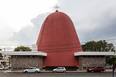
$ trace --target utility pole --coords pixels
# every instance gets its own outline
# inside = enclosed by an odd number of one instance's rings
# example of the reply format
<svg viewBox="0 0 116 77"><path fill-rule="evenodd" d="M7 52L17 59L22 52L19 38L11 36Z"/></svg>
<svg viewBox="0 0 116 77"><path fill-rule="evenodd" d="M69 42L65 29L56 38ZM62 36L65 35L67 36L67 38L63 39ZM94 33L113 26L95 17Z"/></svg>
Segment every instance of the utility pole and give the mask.
<svg viewBox="0 0 116 77"><path fill-rule="evenodd" d="M114 77L114 57L112 61L113 65L112 72L112 77Z"/></svg>

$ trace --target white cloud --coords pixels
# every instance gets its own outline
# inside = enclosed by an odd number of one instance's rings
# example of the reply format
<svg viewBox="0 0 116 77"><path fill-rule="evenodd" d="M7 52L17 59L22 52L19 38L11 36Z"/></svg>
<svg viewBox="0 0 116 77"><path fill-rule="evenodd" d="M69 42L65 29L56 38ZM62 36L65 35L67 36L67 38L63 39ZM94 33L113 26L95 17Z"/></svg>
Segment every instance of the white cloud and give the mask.
<svg viewBox="0 0 116 77"><path fill-rule="evenodd" d="M71 18L74 23L76 30L81 42L84 42L94 40L100 40L110 38L115 38L116 36L115 32L116 18L116 1L114 0L73 0L75 1L69 0L58 0L58 4L60 5L60 7L59 11L61 11L67 14ZM56 0L42 0L42 2L37 2L41 0L19 0L18 2L14 0L7 0L3 0L2 4L0 1L0 10L4 11L0 13L0 21L3 20L0 23L0 24L3 23L3 24L8 25L16 31L20 31L19 32L15 32L10 40L10 42L20 45L28 45L35 44L37 40L39 33L39 31L44 20L48 15L50 13L45 13L47 12L51 12L52 10L52 8L57 2ZM9 6L2 5L5 3ZM1 6L6 8L1 9ZM10 38L12 34L12 32L10 36L9 36ZM2 29L1 26L0 28ZM4 1L8 1L6 2ZM3 14L4 12L4 16ZM52 2L49 2L50 1ZM15 3L12 3L13 2Z"/></svg>
<svg viewBox="0 0 116 77"><path fill-rule="evenodd" d="M3 40L9 39L13 34L13 29L8 26L5 24L0 23L1 24L0 29L0 42L2 40L3 43ZM2 26L3 25L5 26Z"/></svg>
<svg viewBox="0 0 116 77"><path fill-rule="evenodd" d="M35 33L33 29L34 26L31 21L32 18L33 20L33 18L38 16L38 14L47 13L45 12L49 12L53 9L50 7L53 7L57 2L57 0L0 0L0 47L5 48L3 47L14 46L22 44L20 43L24 44L24 40L28 40L24 38L28 38L29 36L33 37L33 35L31 33L31 31L33 31L32 33L34 32ZM29 44L31 42L27 42L27 41L25 42ZM15 37L16 35L17 33L17 37ZM29 25L29 27L26 26ZM32 39L32 41L31 44L33 41ZM31 27L32 29L30 29ZM31 35L29 35L30 33ZM11 39L9 40L7 39ZM21 37L22 36L24 37ZM12 39L12 42L11 40Z"/></svg>
<svg viewBox="0 0 116 77"><path fill-rule="evenodd" d="M31 46L32 44L36 44L37 39L39 34L39 32L41 28L41 26L43 22L48 15L50 13L43 13L45 14L41 14L31 20L34 25L35 26L32 26L28 25L22 28L19 32L15 32L13 36L11 36L13 37L8 40L14 42L15 42L19 45Z"/></svg>
<svg viewBox="0 0 116 77"><path fill-rule="evenodd" d="M116 37L116 35L114 35L114 29L115 29L114 27L116 23L116 22L112 22L115 21L116 17L116 1L114 0L73 0L75 1L67 0L58 0L61 6L60 10L64 12L70 16L73 21L77 32L81 42L84 42L94 40L98 40L103 39L112 38ZM107 33L107 29L111 31L109 31ZM111 29L113 30L110 30Z"/></svg>
<svg viewBox="0 0 116 77"><path fill-rule="evenodd" d="M108 0L101 1L101 0L94 1L90 0L89 1L83 0L85 1L79 0L72 1L70 0L58 0L60 7L59 11L62 11L67 14L71 18L74 23L76 30L81 42L84 42L94 40L100 40L104 39L102 40L109 38L114 38L115 36L114 32L112 31L115 31L115 27L116 26L112 25L116 23L114 22L116 17L115 13L116 11L114 6L116 6L116 1L113 0L112 2ZM42 14L38 16L34 19L32 21L34 25L33 29L32 35L31 33L29 37L28 34L30 34L22 31L27 31L31 29L31 28L27 30L26 29L22 29L19 33L14 35L16 36L17 34L19 38L25 37L24 36L24 34L26 39L27 39L32 36L33 38L34 36L33 40L34 39L33 43L35 42L36 43L39 31L42 23L43 23L43 19L42 18L48 17L46 16L49 14ZM31 44L32 44L32 40L30 40L31 42L31 43L28 40L28 44ZM108 32L105 30L108 29ZM42 21L40 20L42 19ZM29 38L31 39L33 39L31 38Z"/></svg>
<svg viewBox="0 0 116 77"><path fill-rule="evenodd" d="M0 20L2 20L6 23L7 23L8 26L12 27L15 31L19 31L22 27L27 25L29 25L27 24L32 25L30 21L31 19L35 17L39 14L51 11L51 10L50 6L51 7L58 1L56 0L0 0Z"/></svg>

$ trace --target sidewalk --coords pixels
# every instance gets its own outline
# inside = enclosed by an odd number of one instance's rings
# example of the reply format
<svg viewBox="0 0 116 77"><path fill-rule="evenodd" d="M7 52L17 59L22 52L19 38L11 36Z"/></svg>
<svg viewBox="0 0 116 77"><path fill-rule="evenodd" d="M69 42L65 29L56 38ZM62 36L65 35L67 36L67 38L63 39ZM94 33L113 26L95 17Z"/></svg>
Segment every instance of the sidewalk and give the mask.
<svg viewBox="0 0 116 77"><path fill-rule="evenodd" d="M0 72L5 72L3 73L12 72L24 72L22 70L20 71L15 71L7 70L3 71L5 70L0 70ZM69 72L87 72L87 70L78 70L76 71L66 71ZM112 72L112 69L107 69L103 72ZM49 71L41 70L41 72L48 73L52 72L53 71ZM115 73L116 71L116 70L114 71Z"/></svg>

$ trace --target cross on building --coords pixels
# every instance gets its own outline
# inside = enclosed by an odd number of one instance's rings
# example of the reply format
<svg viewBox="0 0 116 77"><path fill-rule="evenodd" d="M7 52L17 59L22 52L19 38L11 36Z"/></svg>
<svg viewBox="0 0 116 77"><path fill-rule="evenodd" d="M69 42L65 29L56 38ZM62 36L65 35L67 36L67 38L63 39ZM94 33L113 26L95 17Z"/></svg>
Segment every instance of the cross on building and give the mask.
<svg viewBox="0 0 116 77"><path fill-rule="evenodd" d="M54 7L56 10L57 13L58 11L58 9L60 8L57 3Z"/></svg>

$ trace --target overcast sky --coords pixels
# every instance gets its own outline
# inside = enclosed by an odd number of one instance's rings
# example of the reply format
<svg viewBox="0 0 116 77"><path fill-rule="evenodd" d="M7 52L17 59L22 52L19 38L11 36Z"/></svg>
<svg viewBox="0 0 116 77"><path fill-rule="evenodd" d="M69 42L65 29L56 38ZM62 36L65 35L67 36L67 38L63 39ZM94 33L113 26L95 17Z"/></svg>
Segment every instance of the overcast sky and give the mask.
<svg viewBox="0 0 116 77"><path fill-rule="evenodd" d="M32 44L36 44L37 38L38 37L41 26L46 17L51 13L55 11L54 7L56 3L57 4L60 6L59 11L66 13L72 20L74 24L76 30L81 43L84 43L88 41L95 40L95 41L102 40L106 40L115 44L116 44L116 4L116 0L0 0L0 48L6 48L15 47L20 45L31 46Z"/></svg>

